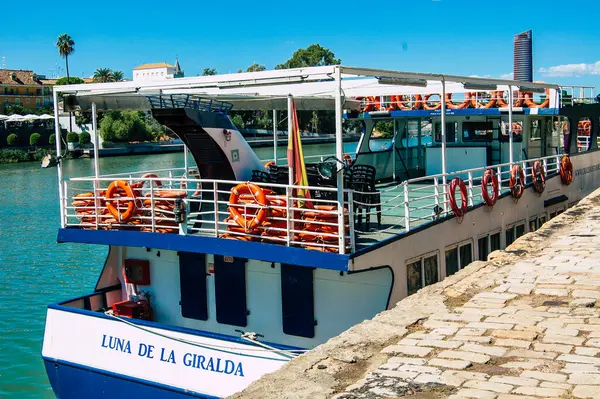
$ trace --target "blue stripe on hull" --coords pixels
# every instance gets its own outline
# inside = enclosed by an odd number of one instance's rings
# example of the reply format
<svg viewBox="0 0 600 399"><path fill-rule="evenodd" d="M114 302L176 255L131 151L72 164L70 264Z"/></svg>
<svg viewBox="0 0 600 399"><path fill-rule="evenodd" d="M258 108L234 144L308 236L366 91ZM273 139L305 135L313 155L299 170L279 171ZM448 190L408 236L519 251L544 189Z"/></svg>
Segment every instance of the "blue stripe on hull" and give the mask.
<svg viewBox="0 0 600 399"><path fill-rule="evenodd" d="M164 399L185 399L193 398L219 399L214 396L204 395L135 378L96 369L63 361L56 361L45 358L44 362L49 380L57 399L122 399L141 398Z"/></svg>

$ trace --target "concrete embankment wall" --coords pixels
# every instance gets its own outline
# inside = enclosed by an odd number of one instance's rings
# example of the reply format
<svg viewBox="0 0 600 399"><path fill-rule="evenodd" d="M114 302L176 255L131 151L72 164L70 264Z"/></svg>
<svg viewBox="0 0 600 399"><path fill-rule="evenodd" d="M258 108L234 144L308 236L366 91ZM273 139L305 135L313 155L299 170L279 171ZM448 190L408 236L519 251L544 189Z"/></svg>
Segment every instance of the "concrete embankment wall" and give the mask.
<svg viewBox="0 0 600 399"><path fill-rule="evenodd" d="M456 274L401 301L393 308L357 325L287 364L277 372L267 375L232 397L248 399L283 398L330 398L349 399L402 397L417 393L419 398L456 397L514 398L521 394L530 397L600 397L600 348L600 339L592 338L600 333L600 311L594 297L600 290L600 188L571 209L549 221L537 231L525 235L504 250L492 252L486 262L476 261ZM598 381L594 384L584 372L597 372ZM419 396L429 389L435 389L431 396Z"/></svg>

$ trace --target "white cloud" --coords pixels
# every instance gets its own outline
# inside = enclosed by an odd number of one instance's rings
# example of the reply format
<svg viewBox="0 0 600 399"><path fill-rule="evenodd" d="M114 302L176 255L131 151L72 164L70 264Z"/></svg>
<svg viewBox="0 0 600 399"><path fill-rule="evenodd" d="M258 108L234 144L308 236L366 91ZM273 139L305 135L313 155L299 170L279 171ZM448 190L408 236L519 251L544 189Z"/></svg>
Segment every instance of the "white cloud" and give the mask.
<svg viewBox="0 0 600 399"><path fill-rule="evenodd" d="M591 75L600 75L600 61L590 64L580 63L582 64L567 64L554 66L547 68L540 68L539 70L544 76L551 77L579 77Z"/></svg>
<svg viewBox="0 0 600 399"><path fill-rule="evenodd" d="M512 71L511 73L501 74L499 77L499 79L509 80L513 80L514 73L513 75Z"/></svg>

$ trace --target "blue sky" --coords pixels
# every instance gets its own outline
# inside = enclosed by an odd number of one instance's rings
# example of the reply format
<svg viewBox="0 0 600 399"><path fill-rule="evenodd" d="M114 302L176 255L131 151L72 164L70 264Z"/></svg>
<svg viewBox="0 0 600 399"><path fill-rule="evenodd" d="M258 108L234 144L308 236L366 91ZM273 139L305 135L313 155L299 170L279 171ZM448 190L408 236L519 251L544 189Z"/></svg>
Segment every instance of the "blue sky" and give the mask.
<svg viewBox="0 0 600 399"><path fill-rule="evenodd" d="M233 72L257 62L271 68L289 58L296 49L316 42L334 51L345 65L383 68L406 71L431 72L500 77L512 72L512 36L532 28L534 36L535 79L562 84L567 83L598 86L600 92L600 37L597 17L600 13L600 4L592 0L538 0L493 2L468 0L425 0L386 2L364 1L329 2L312 0L289 2L228 1L126 2L97 7L86 3L51 3L34 0L28 3L28 9L38 11L33 19L14 18L2 19L0 26L0 57L6 57L6 68L32 69L37 73L51 75L58 64L64 76L64 60L59 57L54 44L59 33L69 33L76 42L76 51L70 60L71 75L90 76L96 68L105 67L122 71L130 78L132 68L143 63L165 61L173 63L178 55L187 76L196 76L206 67L216 68L219 73Z"/></svg>

